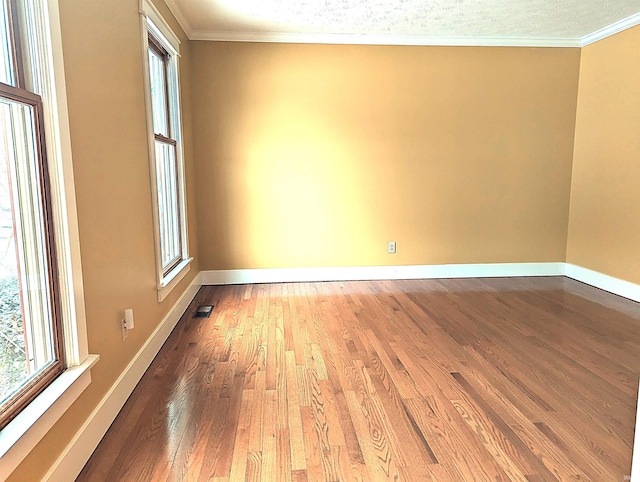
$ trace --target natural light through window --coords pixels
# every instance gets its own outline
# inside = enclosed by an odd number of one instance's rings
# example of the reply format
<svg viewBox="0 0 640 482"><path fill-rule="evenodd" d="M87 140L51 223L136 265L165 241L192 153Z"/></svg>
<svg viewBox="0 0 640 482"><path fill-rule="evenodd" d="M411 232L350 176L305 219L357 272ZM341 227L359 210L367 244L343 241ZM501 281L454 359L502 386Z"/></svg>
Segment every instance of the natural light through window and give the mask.
<svg viewBox="0 0 640 482"><path fill-rule="evenodd" d="M14 85L13 71L14 67L14 62L12 52L12 44L10 34L10 19L8 13L8 3L4 1L0 1L0 57L2 60L2 64L0 67L0 82L10 85Z"/></svg>
<svg viewBox="0 0 640 482"><path fill-rule="evenodd" d="M99 357L88 353L84 300L69 131L57 0L0 0L0 480L7 478L91 382L90 369Z"/></svg>
<svg viewBox="0 0 640 482"><path fill-rule="evenodd" d="M52 296L52 286L54 271L51 266L49 238L47 234L46 215L44 210L43 185L37 138L34 106L3 97L0 100L0 338L0 411L4 411L14 397L27 387L29 382L37 377L62 355L60 334L56 332L55 312Z"/></svg>
<svg viewBox="0 0 640 482"><path fill-rule="evenodd" d="M159 299L162 300L170 283L177 282L179 275L185 274L189 261L187 247L186 215L181 135L179 75L178 63L179 55L179 41L149 2L144 2L146 34L144 41L147 48L148 117L150 136L150 153L152 173L155 189L153 194L154 208L154 223L156 231L156 261L158 273Z"/></svg>
<svg viewBox="0 0 640 482"><path fill-rule="evenodd" d="M171 271L182 259L181 245L180 212L179 197L180 193L178 162L176 147L177 142L173 135L175 128L171 123L169 92L169 78L168 73L171 58L168 52L156 38L150 35L148 52L149 60L150 86L155 148L157 203L162 270L164 275Z"/></svg>
<svg viewBox="0 0 640 482"><path fill-rule="evenodd" d="M24 88L21 80L25 77L21 62L16 61L22 39L17 35L16 18L20 13L17 2L2 0L0 12L2 63L2 82L0 86L0 428L6 425L65 369L62 327L59 305L58 274L55 263L56 258L51 213L50 189L44 135L43 104L40 96Z"/></svg>

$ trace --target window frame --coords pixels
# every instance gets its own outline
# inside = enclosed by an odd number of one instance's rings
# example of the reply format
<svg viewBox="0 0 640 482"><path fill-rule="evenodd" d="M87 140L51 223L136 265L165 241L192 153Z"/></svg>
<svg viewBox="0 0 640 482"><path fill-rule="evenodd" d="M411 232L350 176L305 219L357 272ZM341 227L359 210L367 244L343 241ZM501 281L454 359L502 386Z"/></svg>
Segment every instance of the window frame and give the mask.
<svg viewBox="0 0 640 482"><path fill-rule="evenodd" d="M148 49L154 52L163 61L164 79L164 101L166 112L166 118L165 120L167 128L167 136L154 132L156 139L159 137L163 139L176 141L172 139L172 122L170 104L169 81L169 67L168 63L170 58L170 54L162 45L151 32L148 32Z"/></svg>
<svg viewBox="0 0 640 482"><path fill-rule="evenodd" d="M16 33L20 31L19 26L18 16L16 11L17 7L16 0L0 0L4 3L8 18L8 22L10 47L10 51L13 74L15 77L15 87L20 88L24 88L25 84L24 67L22 56L21 42Z"/></svg>
<svg viewBox="0 0 640 482"><path fill-rule="evenodd" d="M178 192L178 204L180 203L179 199L180 185L179 187L178 158L177 150L178 148L178 143L173 132L179 130L174 128L174 116L172 116L171 101L171 91L169 77L170 70L171 54L167 51L159 40L150 32L148 32L148 50L158 57L162 63L163 71L163 90L164 95L162 100L166 118L164 120L166 127L166 137L163 133L155 132L155 125L153 126L154 134L154 142L173 147L174 151L174 161L176 165L176 181ZM178 245L178 254L166 264L162 261L162 277L168 276L171 272L183 259L184 252L182 246L182 238L181 233L177 241ZM182 223L182 217L180 211L180 206L178 206L177 219L178 228L181 229ZM157 151L155 143L154 145L154 157ZM152 117L154 117L153 106L152 107ZM157 170L157 157L155 163Z"/></svg>
<svg viewBox="0 0 640 482"><path fill-rule="evenodd" d="M0 83L0 97L31 106L33 110L33 124L36 156L38 160L39 188L41 195L42 225L46 251L49 305L52 329L52 348L54 359L50 364L41 370L8 399L8 405L0 411L0 430L10 423L21 410L30 403L58 377L66 368L63 334L63 327L61 317L57 259L55 238L51 204L51 192L46 147L46 140L43 115L44 111L42 99L39 95L24 89ZM18 65L14 72L17 83L19 83L20 74ZM24 314L24 307L22 307L24 323L28 321ZM15 45L19 45L19 41L15 41Z"/></svg>
<svg viewBox="0 0 640 482"><path fill-rule="evenodd" d="M7 478L81 395L91 382L91 368L99 360L99 356L89 354L88 345L84 293L72 156L58 0L25 0L21 4L25 14L18 19L13 15L12 26L22 25L24 71L30 75L22 81L24 87L40 96L43 104L42 119L44 126L50 187L51 217L56 238L55 257L57 262L59 298L66 369L38 395L10 422L0 431L0 480Z"/></svg>
<svg viewBox="0 0 640 482"><path fill-rule="evenodd" d="M179 51L180 45L179 39L150 0L140 0L141 26L147 123L153 216L158 302L163 301L177 284L189 271L193 258L189 257L187 223L185 176L182 139L182 127L180 101ZM163 268L162 257L159 206L157 183L157 170L155 148L156 140L167 143L175 142L176 164L176 174L178 211L177 215L180 233L179 243L180 249L180 256L175 263ZM159 47L169 55L166 64L166 95L168 99L168 127L170 138L155 133L154 128L152 107L150 73L148 49ZM159 45L150 46L155 42L148 41L150 35Z"/></svg>

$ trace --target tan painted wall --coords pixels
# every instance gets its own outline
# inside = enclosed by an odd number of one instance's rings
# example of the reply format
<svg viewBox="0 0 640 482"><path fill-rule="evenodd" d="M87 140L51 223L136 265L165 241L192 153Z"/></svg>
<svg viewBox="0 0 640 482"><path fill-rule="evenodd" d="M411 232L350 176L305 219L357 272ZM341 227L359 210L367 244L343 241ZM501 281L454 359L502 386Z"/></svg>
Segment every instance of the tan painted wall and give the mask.
<svg viewBox="0 0 640 482"><path fill-rule="evenodd" d="M192 42L192 87L201 269L507 262L544 262L565 260L576 102L580 49L484 48L254 44ZM386 242L394 239L398 244L397 255L386 254Z"/></svg>
<svg viewBox="0 0 640 482"><path fill-rule="evenodd" d="M92 371L92 383L72 408L53 428L10 477L11 481L35 481L42 477L181 294L199 270L197 259L185 280L161 303L157 302L151 203L151 185L148 156L143 79L143 55L138 0L65 0L60 2L63 42L76 188L90 353L99 353L102 358ZM191 147L190 102L188 70L190 60L189 45L183 35L181 66L187 171L189 219L192 234L196 227L193 186L194 177ZM122 343L119 322L126 307L134 307L136 327ZM197 254L197 236L191 236L191 254ZM165 19L171 17L168 8L158 2ZM183 34L174 21L174 30Z"/></svg>
<svg viewBox="0 0 640 482"><path fill-rule="evenodd" d="M640 283L640 64L638 57L640 42L640 27L635 27L584 48L582 54L577 116L567 262L591 269L635 283Z"/></svg>

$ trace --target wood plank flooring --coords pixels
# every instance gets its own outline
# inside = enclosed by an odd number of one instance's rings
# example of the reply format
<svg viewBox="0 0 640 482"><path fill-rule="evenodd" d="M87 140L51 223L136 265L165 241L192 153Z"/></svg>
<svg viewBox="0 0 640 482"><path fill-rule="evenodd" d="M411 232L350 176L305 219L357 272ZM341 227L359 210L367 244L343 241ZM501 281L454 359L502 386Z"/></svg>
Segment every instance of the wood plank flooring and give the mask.
<svg viewBox="0 0 640 482"><path fill-rule="evenodd" d="M562 277L530 278L311 283L203 287L175 329L78 478L82 481L445 481L550 481L561 480L624 481L630 472L640 359L640 305ZM216 305L210 319L192 318L198 304Z"/></svg>

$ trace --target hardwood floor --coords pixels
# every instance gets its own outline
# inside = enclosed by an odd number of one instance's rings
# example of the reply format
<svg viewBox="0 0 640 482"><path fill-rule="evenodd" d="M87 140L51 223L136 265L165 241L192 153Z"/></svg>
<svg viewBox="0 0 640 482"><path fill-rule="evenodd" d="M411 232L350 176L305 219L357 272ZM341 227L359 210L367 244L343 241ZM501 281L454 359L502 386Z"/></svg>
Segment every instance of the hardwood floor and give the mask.
<svg viewBox="0 0 640 482"><path fill-rule="evenodd" d="M286 481L337 480L472 481L541 481L568 480L623 481L630 471L640 360L640 305L566 278L532 278L312 283L203 287L137 387L79 477L80 481L279 480ZM216 304L210 319L192 318L198 304Z"/></svg>

